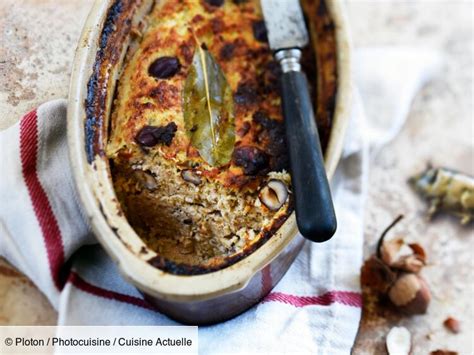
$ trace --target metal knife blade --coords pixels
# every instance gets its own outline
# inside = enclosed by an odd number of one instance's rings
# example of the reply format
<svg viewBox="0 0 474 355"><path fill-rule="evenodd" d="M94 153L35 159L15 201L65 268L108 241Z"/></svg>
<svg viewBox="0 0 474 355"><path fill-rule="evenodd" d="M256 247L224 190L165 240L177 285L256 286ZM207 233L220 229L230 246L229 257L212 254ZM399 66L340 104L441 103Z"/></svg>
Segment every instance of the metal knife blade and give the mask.
<svg viewBox="0 0 474 355"><path fill-rule="evenodd" d="M270 48L275 51L282 49L295 48L302 48L309 42L308 33L305 24L301 7L298 0L261 0L261 6L263 11L264 19L267 29Z"/></svg>

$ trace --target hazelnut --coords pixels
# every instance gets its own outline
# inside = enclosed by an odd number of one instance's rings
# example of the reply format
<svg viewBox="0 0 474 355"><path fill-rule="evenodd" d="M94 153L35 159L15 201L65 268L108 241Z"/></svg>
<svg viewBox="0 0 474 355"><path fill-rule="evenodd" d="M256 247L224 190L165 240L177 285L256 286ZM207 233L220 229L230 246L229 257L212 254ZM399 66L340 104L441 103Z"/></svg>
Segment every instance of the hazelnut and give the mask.
<svg viewBox="0 0 474 355"><path fill-rule="evenodd" d="M402 274L395 282L389 291L388 296L391 301L398 309L407 314L421 314L425 313L429 304L431 298L431 294L425 280L415 274Z"/></svg>
<svg viewBox="0 0 474 355"><path fill-rule="evenodd" d="M458 352L444 349L437 349L439 350L432 351L431 350L430 355L458 355Z"/></svg>
<svg viewBox="0 0 474 355"><path fill-rule="evenodd" d="M407 328L403 327L392 327L386 337L386 344L387 350L389 355L409 355L411 348L411 335Z"/></svg>
<svg viewBox="0 0 474 355"><path fill-rule="evenodd" d="M181 173L182 178L186 181L191 183L197 186L201 184L201 177L193 170L183 170Z"/></svg>
<svg viewBox="0 0 474 355"><path fill-rule="evenodd" d="M456 334L460 332L460 322L456 319L452 317L448 317L443 323L445 327L451 331L451 332Z"/></svg>
<svg viewBox="0 0 474 355"><path fill-rule="evenodd" d="M146 171L140 170L134 170L134 175L141 185L148 190L152 191L156 189L158 185L155 179L152 174Z"/></svg>
<svg viewBox="0 0 474 355"><path fill-rule="evenodd" d="M270 180L265 187L262 188L259 194L259 199L266 207L272 211L275 211L281 208L281 207L286 201L288 197L288 191L286 185L282 181L278 180Z"/></svg>

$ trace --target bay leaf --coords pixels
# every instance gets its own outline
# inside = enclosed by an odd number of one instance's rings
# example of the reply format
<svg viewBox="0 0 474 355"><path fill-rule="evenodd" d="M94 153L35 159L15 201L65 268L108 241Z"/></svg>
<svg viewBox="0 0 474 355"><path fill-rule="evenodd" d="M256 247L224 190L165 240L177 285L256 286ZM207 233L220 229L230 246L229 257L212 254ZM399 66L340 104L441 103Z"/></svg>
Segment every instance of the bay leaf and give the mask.
<svg viewBox="0 0 474 355"><path fill-rule="evenodd" d="M222 70L209 51L204 47L197 44L191 65L185 82L183 96L183 111L186 131L191 140L191 144L197 149L204 160L212 166L221 166L227 164L231 159L235 141L235 124L233 98L232 91Z"/></svg>

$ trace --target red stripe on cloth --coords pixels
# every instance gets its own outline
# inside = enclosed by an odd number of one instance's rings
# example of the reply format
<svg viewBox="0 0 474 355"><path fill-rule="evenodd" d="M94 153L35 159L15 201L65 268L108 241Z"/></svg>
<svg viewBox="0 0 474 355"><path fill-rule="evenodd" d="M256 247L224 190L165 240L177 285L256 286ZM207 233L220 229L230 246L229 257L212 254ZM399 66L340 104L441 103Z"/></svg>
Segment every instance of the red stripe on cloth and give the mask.
<svg viewBox="0 0 474 355"><path fill-rule="evenodd" d="M126 303L147 309L149 310L156 311L153 307L144 300L140 298L123 294L105 289L91 284L82 278L81 276L74 272L71 272L69 276L68 281L72 283L75 287L87 293L100 297L112 300L114 300Z"/></svg>
<svg viewBox="0 0 474 355"><path fill-rule="evenodd" d="M278 302L288 304L297 307L301 307L314 305L327 306L334 303L338 303L353 307L362 308L362 298L361 293L345 291L330 291L318 296L299 296L277 292L273 292L266 296L262 302L262 303L271 302Z"/></svg>
<svg viewBox="0 0 474 355"><path fill-rule="evenodd" d="M316 305L327 306L333 303L339 303L358 308L362 308L362 298L360 293L341 291L331 291L319 296L298 296L276 292L271 293L264 298L262 303L273 302L277 302L289 304L298 307L302 307L312 305ZM140 298L108 290L91 284L82 278L76 272L71 272L68 281L77 288L85 292L95 296L113 300L133 305L146 309L158 312L155 308L144 300Z"/></svg>
<svg viewBox="0 0 474 355"><path fill-rule="evenodd" d="M51 273L54 283L59 290L63 287L64 281L62 277L61 268L64 263L64 252L60 229L51 207L47 195L40 182L37 172L38 144L38 131L37 112L34 110L24 116L20 123L20 156L23 176L33 207L35 214L40 226L43 236Z"/></svg>

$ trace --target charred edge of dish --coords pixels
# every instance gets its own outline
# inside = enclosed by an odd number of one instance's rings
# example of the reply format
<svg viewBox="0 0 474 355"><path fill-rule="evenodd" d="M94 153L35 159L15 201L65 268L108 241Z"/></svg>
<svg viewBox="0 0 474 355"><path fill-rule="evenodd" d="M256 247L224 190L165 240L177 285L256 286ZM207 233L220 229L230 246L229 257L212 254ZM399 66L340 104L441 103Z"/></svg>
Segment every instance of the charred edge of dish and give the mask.
<svg viewBox="0 0 474 355"><path fill-rule="evenodd" d="M114 196L111 201L116 207L117 208L117 212L116 212L119 217L125 216L121 205L119 201ZM109 171L109 175L111 175L110 170Z"/></svg>
<svg viewBox="0 0 474 355"><path fill-rule="evenodd" d="M102 203L98 202L99 211L104 218L107 224L112 232L117 238L123 242L122 238L120 237L119 228L114 226L110 221L106 213L105 212L104 208L102 205Z"/></svg>
<svg viewBox="0 0 474 355"><path fill-rule="evenodd" d="M158 255L152 258L147 261L150 265L166 272L177 275L196 275L205 274L221 270L232 265L250 255L268 241L278 230L293 212L293 204L292 195L290 195L287 211L282 215L276 218L270 227L264 231L258 241L237 254L231 256L226 258L221 262L214 266L210 266L190 265L182 263L176 263Z"/></svg>
<svg viewBox="0 0 474 355"><path fill-rule="evenodd" d="M126 35L128 34L131 27L131 17L134 13L130 10L135 2L128 0L116 0L108 9L102 30L98 42L98 47L92 73L87 84L87 95L84 103L86 115L84 128L85 132L85 143L86 157L89 164L93 162L95 155L105 156L100 140L102 132L107 96L107 85L109 84L105 74L101 71L106 70L108 75L109 67L104 67L107 62L114 64L120 56L121 46Z"/></svg>

